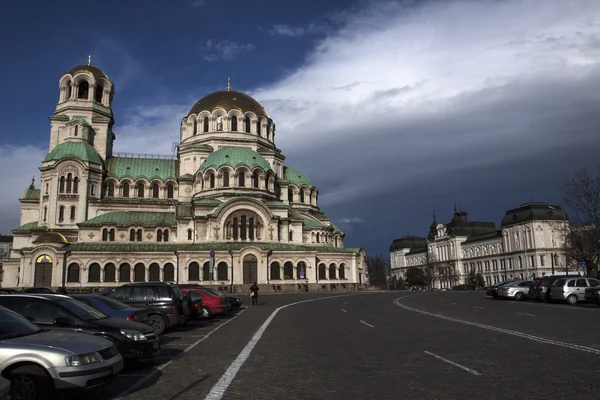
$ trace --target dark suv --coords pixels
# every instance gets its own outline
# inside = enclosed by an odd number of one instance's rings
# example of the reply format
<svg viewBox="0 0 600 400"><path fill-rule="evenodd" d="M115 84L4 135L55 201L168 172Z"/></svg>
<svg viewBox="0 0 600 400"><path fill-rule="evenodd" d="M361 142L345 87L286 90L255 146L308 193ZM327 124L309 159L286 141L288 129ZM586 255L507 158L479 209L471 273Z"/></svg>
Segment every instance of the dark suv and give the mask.
<svg viewBox="0 0 600 400"><path fill-rule="evenodd" d="M176 285L167 283L151 282L146 283L137 283L127 284L113 289L104 295L120 301L131 306L149 309L148 324L153 327L156 333L160 335L168 329L186 323L182 290Z"/></svg>

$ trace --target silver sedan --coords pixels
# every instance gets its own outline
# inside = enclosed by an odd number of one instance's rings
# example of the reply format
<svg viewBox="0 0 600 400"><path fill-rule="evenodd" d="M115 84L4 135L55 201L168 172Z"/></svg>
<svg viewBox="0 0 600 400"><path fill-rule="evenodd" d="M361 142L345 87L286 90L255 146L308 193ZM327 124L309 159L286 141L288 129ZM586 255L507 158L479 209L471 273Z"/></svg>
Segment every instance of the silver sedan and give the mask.
<svg viewBox="0 0 600 400"><path fill-rule="evenodd" d="M509 283L498 288L498 297L506 299L512 298L518 301L524 300L529 294L529 288L532 281L528 280L518 280Z"/></svg>

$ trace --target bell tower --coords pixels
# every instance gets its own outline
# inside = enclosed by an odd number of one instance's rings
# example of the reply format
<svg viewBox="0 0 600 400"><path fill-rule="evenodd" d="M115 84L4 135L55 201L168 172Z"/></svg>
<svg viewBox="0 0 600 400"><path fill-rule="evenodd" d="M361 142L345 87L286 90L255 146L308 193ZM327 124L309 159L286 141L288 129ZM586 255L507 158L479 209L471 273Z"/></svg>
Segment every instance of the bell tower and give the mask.
<svg viewBox="0 0 600 400"><path fill-rule="evenodd" d="M52 151L57 145L72 141L86 141L95 149L103 160L112 156L113 143L115 136L112 130L114 123L112 108L112 102L114 94L114 85L103 71L97 67L92 65L90 56L86 65L79 65L62 75L59 81L59 99L54 114L50 117L51 123L50 139L48 152Z"/></svg>

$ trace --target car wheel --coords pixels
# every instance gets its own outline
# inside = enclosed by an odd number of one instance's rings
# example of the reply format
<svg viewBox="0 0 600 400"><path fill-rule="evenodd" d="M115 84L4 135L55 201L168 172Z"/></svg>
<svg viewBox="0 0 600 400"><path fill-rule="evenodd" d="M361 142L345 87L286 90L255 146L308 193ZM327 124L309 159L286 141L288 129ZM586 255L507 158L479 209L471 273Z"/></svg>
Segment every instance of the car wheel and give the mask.
<svg viewBox="0 0 600 400"><path fill-rule="evenodd" d="M8 374L8 378L11 383L11 388L10 395L11 399L28 400L34 400L44 398L50 399L54 398L54 386L51 379L46 372L46 371L39 367L30 365L17 368Z"/></svg>
<svg viewBox="0 0 600 400"><path fill-rule="evenodd" d="M207 319L212 317L212 313L210 309L206 306L203 306L202 309L202 317L206 319Z"/></svg>
<svg viewBox="0 0 600 400"><path fill-rule="evenodd" d="M577 303L577 299L578 300L576 295L572 294L573 295L569 295L566 300L567 300L567 303L571 305L575 305Z"/></svg>
<svg viewBox="0 0 600 400"><path fill-rule="evenodd" d="M166 328L166 326L165 321L163 317L159 315L151 315L148 320L148 324L152 327L157 335L159 335L163 334Z"/></svg>
<svg viewBox="0 0 600 400"><path fill-rule="evenodd" d="M524 298L524 294L520 292L516 293L514 297L516 301L522 301Z"/></svg>

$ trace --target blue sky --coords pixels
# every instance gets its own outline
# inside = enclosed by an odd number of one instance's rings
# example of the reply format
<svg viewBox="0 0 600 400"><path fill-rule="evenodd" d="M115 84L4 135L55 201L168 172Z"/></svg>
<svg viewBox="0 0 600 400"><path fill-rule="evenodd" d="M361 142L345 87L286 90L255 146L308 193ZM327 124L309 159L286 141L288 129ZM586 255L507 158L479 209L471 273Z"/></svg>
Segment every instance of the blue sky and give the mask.
<svg viewBox="0 0 600 400"><path fill-rule="evenodd" d="M115 84L116 151L169 153L178 136L178 123L196 100L213 91L224 89L229 75L234 89L248 92L263 104L277 124L277 144L286 155L288 164L305 172L319 188L321 206L347 234L346 245L365 247L369 253L385 253L393 238L407 234L426 235L434 207L440 221L450 220L455 199L472 219L499 222L507 209L531 200L561 204L561 187L578 168L595 165L600 144L600 78L600 3L596 1L550 2L546 0L348 1L293 1L229 2L181 0L111 1L100 3L45 2L11 2L0 15L0 44L7 57L0 67L5 95L0 96L0 167L2 184L11 188L0 201L0 233L5 234L18 225L19 196L35 174L47 150L50 117L58 99L58 79L66 71L92 57L92 64L104 70Z"/></svg>

